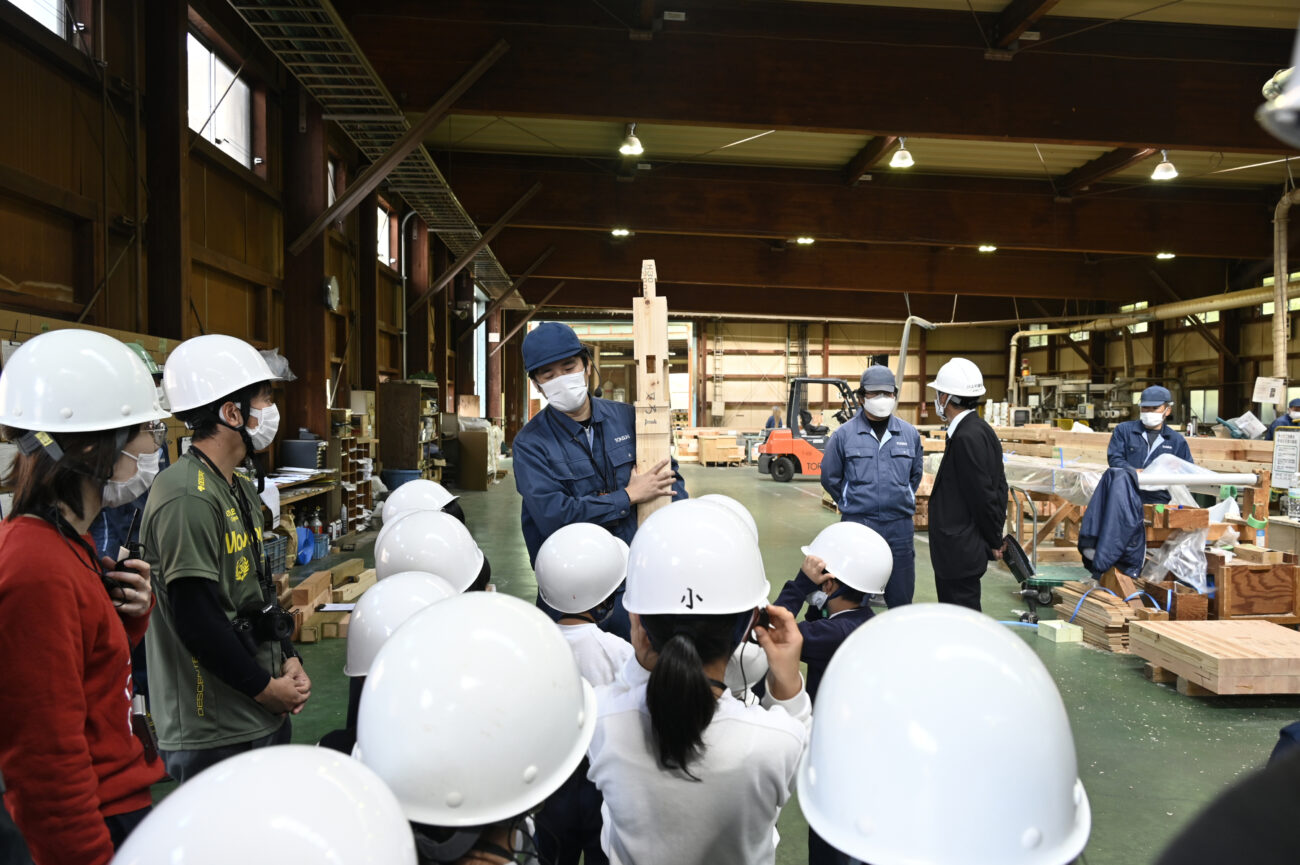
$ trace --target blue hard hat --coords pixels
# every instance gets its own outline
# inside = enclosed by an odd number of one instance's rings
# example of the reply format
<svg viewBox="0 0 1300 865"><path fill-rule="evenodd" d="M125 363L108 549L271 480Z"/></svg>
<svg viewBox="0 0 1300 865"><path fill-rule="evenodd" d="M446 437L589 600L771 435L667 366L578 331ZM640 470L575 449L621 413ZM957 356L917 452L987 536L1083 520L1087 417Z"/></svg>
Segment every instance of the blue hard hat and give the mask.
<svg viewBox="0 0 1300 865"><path fill-rule="evenodd" d="M582 354L585 350L574 330L568 325L558 322L544 322L525 336L522 346L522 355L526 371L530 375L540 368L552 363Z"/></svg>
<svg viewBox="0 0 1300 865"><path fill-rule="evenodd" d="M1300 408L1300 397L1295 399L1291 400L1289 404L1289 408Z"/></svg>
<svg viewBox="0 0 1300 865"><path fill-rule="evenodd" d="M887 367L877 364L868 367L861 375L860 384L860 389L867 392L886 391L893 393L897 391L895 376Z"/></svg>
<svg viewBox="0 0 1300 865"><path fill-rule="evenodd" d="M1172 402L1172 396L1170 391L1165 387L1156 385L1148 387L1141 393L1140 402L1140 406L1161 406Z"/></svg>

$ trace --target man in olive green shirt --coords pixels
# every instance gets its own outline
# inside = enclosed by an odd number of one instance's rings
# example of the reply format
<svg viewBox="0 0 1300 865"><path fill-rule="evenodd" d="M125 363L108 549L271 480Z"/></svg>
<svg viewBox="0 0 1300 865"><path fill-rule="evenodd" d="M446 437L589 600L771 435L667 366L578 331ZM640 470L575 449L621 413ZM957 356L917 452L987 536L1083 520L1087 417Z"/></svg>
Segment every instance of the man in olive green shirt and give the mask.
<svg viewBox="0 0 1300 865"><path fill-rule="evenodd" d="M180 782L227 757L257 747L289 742L291 729L287 716L300 712L310 695L310 682L289 640L268 639L242 626L276 603L261 542L262 510L256 488L241 467L252 452L270 445L278 420L271 397L271 371L255 348L228 336L208 335L183 342L170 356L163 383L173 411L194 433L190 450L156 479L144 514L141 535L144 557L151 564L158 605L145 641L151 672L151 708L168 774Z"/></svg>

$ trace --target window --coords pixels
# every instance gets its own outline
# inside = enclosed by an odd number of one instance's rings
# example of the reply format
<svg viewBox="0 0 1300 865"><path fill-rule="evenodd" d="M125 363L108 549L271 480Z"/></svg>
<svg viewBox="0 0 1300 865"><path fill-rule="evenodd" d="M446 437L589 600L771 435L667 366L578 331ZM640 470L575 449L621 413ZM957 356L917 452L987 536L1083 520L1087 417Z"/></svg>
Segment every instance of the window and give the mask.
<svg viewBox="0 0 1300 865"><path fill-rule="evenodd" d="M1120 313L1132 313L1147 309L1149 305L1147 301L1142 301L1120 306ZM1127 327L1130 334L1142 334L1148 331L1148 322L1141 322Z"/></svg>
<svg viewBox="0 0 1300 865"><path fill-rule="evenodd" d="M65 0L11 0L18 9L24 12L39 23L61 38L66 38L67 30L65 23L67 16Z"/></svg>
<svg viewBox="0 0 1300 865"><path fill-rule="evenodd" d="M1087 342L1090 338L1090 331L1076 331L1069 334L1069 339L1073 342Z"/></svg>
<svg viewBox="0 0 1300 865"><path fill-rule="evenodd" d="M1220 310L1212 310L1196 314L1194 317L1200 320L1204 324L1214 324L1220 321Z"/></svg>
<svg viewBox="0 0 1300 865"><path fill-rule="evenodd" d="M1265 302L1261 307L1261 314L1266 317L1273 316L1275 305L1274 301ZM1288 311L1295 311L1300 310L1300 297L1288 299Z"/></svg>
<svg viewBox="0 0 1300 865"><path fill-rule="evenodd" d="M1219 415L1219 391L1216 387L1207 389L1196 389L1188 391L1191 412L1203 423L1213 423Z"/></svg>
<svg viewBox="0 0 1300 865"><path fill-rule="evenodd" d="M236 78L234 70L191 33L187 37L189 111L188 125L245 168L253 168L251 88L247 82Z"/></svg>
<svg viewBox="0 0 1300 865"><path fill-rule="evenodd" d="M380 262L386 265L391 265L392 259L391 254L391 229L390 222L392 218L388 210L380 206L377 216L377 257Z"/></svg>
<svg viewBox="0 0 1300 865"><path fill-rule="evenodd" d="M1028 338L1027 347L1031 349L1036 348L1043 348L1047 346L1048 338L1045 336L1036 336L1030 335ZM1047 329L1047 324L1030 324L1029 329L1030 331Z"/></svg>

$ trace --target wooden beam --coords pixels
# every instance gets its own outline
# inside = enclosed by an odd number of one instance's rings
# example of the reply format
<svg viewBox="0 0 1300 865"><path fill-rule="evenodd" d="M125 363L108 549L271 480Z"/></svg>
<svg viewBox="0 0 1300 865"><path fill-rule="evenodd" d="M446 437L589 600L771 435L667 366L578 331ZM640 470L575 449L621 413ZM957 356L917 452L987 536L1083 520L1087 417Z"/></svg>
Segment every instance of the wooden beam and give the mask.
<svg viewBox="0 0 1300 865"><path fill-rule="evenodd" d="M408 313L414 311L422 304L443 290L496 237L542 188L540 183L536 183L505 212L492 226L482 233L479 239L438 278L426 291L422 291L415 301L408 304Z"/></svg>
<svg viewBox="0 0 1300 865"><path fill-rule="evenodd" d="M1000 49L1010 48L1021 36L1027 30L1054 7L1060 0L1011 0L1000 14L993 33L994 45Z"/></svg>
<svg viewBox="0 0 1300 865"><path fill-rule="evenodd" d="M844 177L845 184L850 187L854 187L858 185L864 175L868 173L883 156L892 149L898 140L898 136L892 135L873 136L846 166Z"/></svg>
<svg viewBox="0 0 1300 865"><path fill-rule="evenodd" d="M433 131L450 109L479 78L510 48L503 40L498 40L472 67L461 75L424 114L419 121L410 127L389 149L382 157L370 166L288 247L292 255L300 255L313 238L320 234L330 225L345 218L358 205L370 195L389 174L395 168L418 147L423 146L424 139Z"/></svg>
<svg viewBox="0 0 1300 865"><path fill-rule="evenodd" d="M178 340L191 335L190 264L188 127L186 117L188 69L185 36L188 24L188 7L184 0L165 0L151 5L145 18L146 86L150 108L146 116L147 187L149 191L147 233L148 332Z"/></svg>
<svg viewBox="0 0 1300 865"><path fill-rule="evenodd" d="M1148 158L1158 151L1154 148L1117 148L1106 153L1073 170L1056 182L1058 195L1065 198L1070 198L1094 184Z"/></svg>
<svg viewBox="0 0 1300 865"><path fill-rule="evenodd" d="M492 300L488 305L484 313L460 337L461 341L469 334L474 332L486 321L499 311L502 305L519 290L524 283L555 251L555 246L549 246L524 272L514 279L510 287L498 297Z"/></svg>
<svg viewBox="0 0 1300 865"><path fill-rule="evenodd" d="M1189 315L1185 318L1191 326L1198 331L1215 350L1230 360L1235 366L1239 361L1237 355L1207 326L1201 318L1195 315ZM1154 270L1148 269L1149 275L1168 298L1175 302L1181 302L1187 299L1176 292L1162 276Z"/></svg>
<svg viewBox="0 0 1300 865"><path fill-rule="evenodd" d="M637 471L644 474L651 471L662 461L671 457L672 432L671 409L669 402L669 366L668 309L666 299L656 294L657 269L655 260L647 259L641 263L642 295L634 300L632 305L633 351L635 360L637 397L635 405L635 426ZM660 497L637 505L638 524L643 524L651 514L670 503L671 499Z"/></svg>
<svg viewBox="0 0 1300 865"><path fill-rule="evenodd" d="M1129 188L1062 202L1054 201L1042 181L931 176L885 171L853 190L845 187L842 172L724 166L680 165L642 173L635 184L619 183L612 173L582 160L458 153L446 163L445 174L469 213L482 223L506 209L526 186L539 181L545 186L516 227L582 228L607 233L612 225L628 225L639 238L650 233L761 237L776 240L810 233L820 241L847 240L874 243L976 247L992 238L1002 250L1045 250L1147 257L1164 248L1212 258L1267 259L1272 255L1272 237L1267 228L1276 195L1250 190L1182 186Z"/></svg>
<svg viewBox="0 0 1300 865"><path fill-rule="evenodd" d="M91 221L98 220L99 204L94 200L49 183L12 166L0 165L0 191L19 198L26 202L72 218Z"/></svg>
<svg viewBox="0 0 1300 865"><path fill-rule="evenodd" d="M688 4L689 26L672 29L671 37L629 43L626 26L604 15L587 0L454 0L432 4L424 0L338 0L336 6L383 82L415 109L432 103L460 73L460 58L505 37L513 49L456 109L493 117L545 117L650 123L884 135L1084 144L1109 147L1155 144L1180 149L1284 154L1288 150L1255 124L1222 122L1259 100L1260 80L1290 60L1290 32L1186 26L1145 22L1119 22L1071 37L1068 51L1022 51L1013 64L984 62L972 45L970 11L901 10L857 5L728 2ZM1040 28L1046 37L1079 29L1079 21L1047 19ZM890 82L872 89L870 110L863 110L862 82ZM756 81L762 81L762 98L750 98ZM924 49L916 45L916 33L926 33Z"/></svg>
<svg viewBox="0 0 1300 865"><path fill-rule="evenodd" d="M530 320L538 314L546 305L564 286L565 282L558 282L549 292L533 305L532 309L506 334L501 339L499 343L489 351L489 357L493 356L502 350L510 340L522 330Z"/></svg>
<svg viewBox="0 0 1300 865"><path fill-rule="evenodd" d="M788 289L818 289L830 292L908 292L915 296L932 295L958 295L1070 298L1124 302L1153 294L1145 260L1128 258L1089 263L1074 255L998 251L997 255L983 255L969 249L820 242L809 248L795 246L778 253L767 243L754 239L643 234L612 244L606 232L551 231L513 229L493 244L498 258L511 275L520 273L547 245L558 249L536 272L534 276L574 281L632 282L640 259L653 256L678 283L700 286L745 285L754 289L754 302L768 312L798 312L780 294ZM1222 267L1220 262L1181 258L1167 263L1189 295L1203 296L1222 290Z"/></svg>
<svg viewBox="0 0 1300 865"><path fill-rule="evenodd" d="M1070 348L1086 363L1091 375L1101 371L1096 363L1089 353L1084 351L1077 343L1067 335L1062 338L1065 344ZM1038 310L1039 314L1045 317L1052 315L1039 301L1031 301L1034 308ZM1091 335L1095 337L1096 333Z"/></svg>

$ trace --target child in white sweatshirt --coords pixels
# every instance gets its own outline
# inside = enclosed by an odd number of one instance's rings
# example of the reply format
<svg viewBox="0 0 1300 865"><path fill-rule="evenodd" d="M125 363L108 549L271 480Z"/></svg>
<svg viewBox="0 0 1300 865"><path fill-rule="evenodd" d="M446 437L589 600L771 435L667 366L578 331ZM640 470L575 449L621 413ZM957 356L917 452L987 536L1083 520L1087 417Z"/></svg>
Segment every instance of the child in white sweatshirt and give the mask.
<svg viewBox="0 0 1300 865"><path fill-rule="evenodd" d="M603 844L611 862L632 865L707 863L714 865L761 865L775 861L775 824L781 807L788 801L811 720L811 705L798 669L802 639L793 616L783 608L767 605L769 588L755 538L739 517L709 504L688 500L664 506L643 524L633 542L624 603L631 615L634 655L613 683L597 690L597 728L589 749L590 776L604 797ZM768 660L767 693L760 705L746 706L730 694L723 680L732 652L752 629Z"/></svg>

